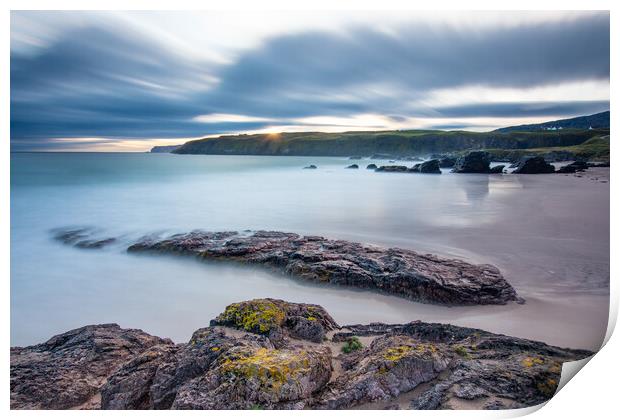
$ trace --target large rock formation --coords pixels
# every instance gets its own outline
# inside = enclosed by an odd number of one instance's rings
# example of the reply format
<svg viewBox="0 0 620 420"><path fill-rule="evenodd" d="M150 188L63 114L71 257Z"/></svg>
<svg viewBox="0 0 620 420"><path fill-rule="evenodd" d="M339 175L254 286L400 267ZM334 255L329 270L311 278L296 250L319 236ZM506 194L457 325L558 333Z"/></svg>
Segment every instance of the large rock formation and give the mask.
<svg viewBox="0 0 620 420"><path fill-rule="evenodd" d="M11 367L10 371L11 385L11 408L34 409L59 409L83 406L87 408L98 405L98 389L117 368L155 345L170 345L172 341L152 336L140 330L131 330L121 329L116 323L81 327L53 337L45 343L25 348L16 347L11 349Z"/></svg>
<svg viewBox="0 0 620 420"><path fill-rule="evenodd" d="M226 260L264 266L303 280L336 284L368 289L373 289L423 302L451 305L502 304L512 301L520 301L513 287L506 281L497 268L491 265L475 265L456 259L449 259L399 248L384 248L346 241L328 239L318 236L302 236L292 233L267 231L247 232L216 232L194 231L186 234L178 234L167 238L145 237L128 247L128 252L151 252L192 255L205 260Z"/></svg>
<svg viewBox="0 0 620 420"><path fill-rule="evenodd" d="M461 407L487 409L527 407L547 401L556 391L563 362L590 356L588 351L557 348L543 343L449 325L426 323L353 325L340 328L321 306L261 299L229 305L208 327L197 330L188 343L177 344L134 330L124 330L115 325L91 326L60 335L41 345L11 349L11 408L191 409L342 409L357 408L448 409ZM342 343L353 337L364 343L362 348L346 354L341 351ZM321 328L306 328L310 324Z"/></svg>
<svg viewBox="0 0 620 420"><path fill-rule="evenodd" d="M512 173L521 174L530 174L551 173L555 172L555 167L552 165L547 163L542 156L532 156L530 157L525 157L520 160L516 168Z"/></svg>
<svg viewBox="0 0 620 420"><path fill-rule="evenodd" d="M472 151L458 158L454 165L452 172L459 173L490 173L490 153L483 151Z"/></svg>

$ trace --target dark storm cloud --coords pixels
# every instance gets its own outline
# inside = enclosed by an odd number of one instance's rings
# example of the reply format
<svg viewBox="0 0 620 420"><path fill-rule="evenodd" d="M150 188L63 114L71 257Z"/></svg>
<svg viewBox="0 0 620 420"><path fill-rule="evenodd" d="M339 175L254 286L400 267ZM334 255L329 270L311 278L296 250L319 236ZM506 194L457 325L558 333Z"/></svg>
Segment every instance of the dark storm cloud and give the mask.
<svg viewBox="0 0 620 420"><path fill-rule="evenodd" d="M246 54L234 65L222 71L222 83L213 95L218 102L228 105L243 103L250 112L265 112L264 105L277 104L286 92L329 93L336 91L360 89L362 94L369 84L387 84L416 95L431 89L476 84L494 87L511 87L520 88L585 79L609 79L609 20L607 15L597 15L573 21L520 26L515 28L463 32L455 29L420 26L399 31L398 37L365 29L354 30L343 36L324 33L309 33L273 39L261 49ZM291 113L302 114L308 112L303 102L296 107L288 107ZM398 102L382 99L389 106L398 106Z"/></svg>
<svg viewBox="0 0 620 420"><path fill-rule="evenodd" d="M529 104L477 104L429 109L415 102L423 99L429 90L469 85L522 88L582 80L609 80L609 14L586 14L577 19L525 24L511 28L457 29L439 24L402 27L390 34L363 28L353 28L341 34L312 32L274 37L252 50L244 51L233 64L219 65L195 61L160 45L156 41L125 28L116 30L95 25L69 31L35 53L16 50L11 52L11 139L14 148L31 148L33 143L55 137L104 137L143 138L190 137L206 134L250 130L276 124L294 124L294 118L322 115L343 116L364 113L391 115L456 117L481 116L509 116L514 117L588 113L606 109L603 102L572 102ZM269 123L200 123L192 120L195 116L210 113L238 114L270 118ZM208 80L214 75L220 82L213 88Z"/></svg>
<svg viewBox="0 0 620 420"><path fill-rule="evenodd" d="M439 107L435 110L443 117L460 118L469 117L511 117L516 115L524 117L550 117L558 115L578 115L591 114L609 110L610 105L608 101L574 101L572 102L549 102L505 103L493 103L471 104L447 107Z"/></svg>

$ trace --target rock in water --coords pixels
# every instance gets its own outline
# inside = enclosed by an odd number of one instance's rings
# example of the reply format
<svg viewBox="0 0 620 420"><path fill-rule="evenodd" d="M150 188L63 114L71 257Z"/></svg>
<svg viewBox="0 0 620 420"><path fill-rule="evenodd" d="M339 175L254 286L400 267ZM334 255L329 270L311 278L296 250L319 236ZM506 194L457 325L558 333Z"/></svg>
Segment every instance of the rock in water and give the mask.
<svg viewBox="0 0 620 420"><path fill-rule="evenodd" d="M503 173L503 171L505 167L505 165L498 165L491 168L490 167L489 173L499 173L499 174Z"/></svg>
<svg viewBox="0 0 620 420"><path fill-rule="evenodd" d="M589 168L591 166L587 163L582 161L575 161L558 169L557 172L560 173L569 173L582 172Z"/></svg>
<svg viewBox="0 0 620 420"><path fill-rule="evenodd" d="M170 340L154 337L140 330L122 329L115 323L82 327L53 337L45 343L34 346L11 348L11 366L10 381L12 409L64 409L76 407L90 407L98 404L97 396L100 387L111 373L124 363L130 360L151 347L162 344L173 344Z"/></svg>
<svg viewBox="0 0 620 420"><path fill-rule="evenodd" d="M408 170L409 169L405 166L397 165L389 165L385 166L381 166L376 169L377 172L407 172Z"/></svg>
<svg viewBox="0 0 620 420"><path fill-rule="evenodd" d="M347 241L327 239L319 236L300 236L292 233L261 231L250 234L239 234L235 232L195 232L177 235L161 240L146 238L128 248L129 253L149 251L194 255L204 259L229 260L275 268L286 274L305 280L379 290L423 302L451 305L500 304L520 300L512 286L506 281L496 267L489 265L474 265L457 259L448 259L398 248L380 248Z"/></svg>
<svg viewBox="0 0 620 420"><path fill-rule="evenodd" d="M122 330L116 325L89 326L60 335L41 345L11 350L11 408L188 409L326 409L378 408L451 409L456 401L467 400L469 408L486 409L522 408L539 404L551 398L557 387L563 362L588 357L592 352L558 348L539 342L495 334L477 329L421 322L391 325L378 323L340 327L321 306L265 298L231 304L207 327L195 331L188 343L180 344L150 336L138 330ZM339 346L352 337L365 343L360 350L344 354ZM321 328L305 328L310 324Z"/></svg>
<svg viewBox="0 0 620 420"><path fill-rule="evenodd" d="M531 157L525 157L520 160L516 168L512 173L523 174L530 174L551 173L555 172L555 167L552 165L547 163L542 156L533 156Z"/></svg>
<svg viewBox="0 0 620 420"><path fill-rule="evenodd" d="M489 173L490 169L490 156L488 152L482 151L472 151L461 157L455 162L452 172L459 173Z"/></svg>
<svg viewBox="0 0 620 420"><path fill-rule="evenodd" d="M347 166L346 169L359 169L359 165L355 164L354 164Z"/></svg>
<svg viewBox="0 0 620 420"><path fill-rule="evenodd" d="M372 170L376 170L377 169L377 165L375 164L371 164L367 165L366 169Z"/></svg>
<svg viewBox="0 0 620 420"><path fill-rule="evenodd" d="M333 240L318 236L302 236L292 233L272 231L242 232L216 232L195 231L185 234L178 234L163 239L156 237L145 237L128 247L128 252L154 252L195 256L204 260L226 260L268 267L299 279L376 290L422 302L450 305L503 304L511 301L522 302L511 285L507 282L496 267L487 264L475 265L456 259L449 259L399 248L384 248L340 240Z"/></svg>
<svg viewBox="0 0 620 420"><path fill-rule="evenodd" d="M433 159L415 165L408 171L413 172L424 173L437 174L441 174L441 172L439 164L439 160Z"/></svg>
<svg viewBox="0 0 620 420"><path fill-rule="evenodd" d="M317 169L317 166L313 164L310 165L302 168L305 169Z"/></svg>

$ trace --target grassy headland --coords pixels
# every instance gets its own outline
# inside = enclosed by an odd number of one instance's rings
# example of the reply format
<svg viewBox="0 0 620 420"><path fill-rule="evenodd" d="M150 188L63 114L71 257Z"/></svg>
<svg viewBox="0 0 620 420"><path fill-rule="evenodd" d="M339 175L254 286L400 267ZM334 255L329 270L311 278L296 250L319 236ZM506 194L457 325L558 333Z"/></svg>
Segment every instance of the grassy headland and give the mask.
<svg viewBox="0 0 620 420"><path fill-rule="evenodd" d="M549 130L514 132L482 132L423 130L329 133L313 132L240 135L228 135L191 141L174 150L174 154L263 155L310 156L370 156L374 154L384 154L392 156L422 156L434 153L451 153L474 149L493 150L497 152L505 150L538 150L549 148L570 150L574 148L582 152L604 155L604 146L599 139L588 145L584 143L591 139L607 137L607 154L608 156L609 129L566 129L554 131Z"/></svg>

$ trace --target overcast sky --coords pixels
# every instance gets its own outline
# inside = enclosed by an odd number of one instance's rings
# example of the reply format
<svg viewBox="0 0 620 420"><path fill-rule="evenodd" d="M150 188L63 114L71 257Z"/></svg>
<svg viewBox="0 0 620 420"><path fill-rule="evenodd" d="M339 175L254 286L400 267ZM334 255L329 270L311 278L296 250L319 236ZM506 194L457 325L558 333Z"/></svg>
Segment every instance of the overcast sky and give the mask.
<svg viewBox="0 0 620 420"><path fill-rule="evenodd" d="M242 13L232 12L27 12L11 13L11 143L13 151L38 150L144 151L155 145L181 143L187 139L223 133L298 131L333 131L430 128L447 129L488 130L506 126L595 113L609 109L609 14L576 12L477 12L401 12L397 13L357 12Z"/></svg>

